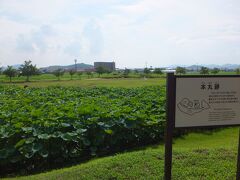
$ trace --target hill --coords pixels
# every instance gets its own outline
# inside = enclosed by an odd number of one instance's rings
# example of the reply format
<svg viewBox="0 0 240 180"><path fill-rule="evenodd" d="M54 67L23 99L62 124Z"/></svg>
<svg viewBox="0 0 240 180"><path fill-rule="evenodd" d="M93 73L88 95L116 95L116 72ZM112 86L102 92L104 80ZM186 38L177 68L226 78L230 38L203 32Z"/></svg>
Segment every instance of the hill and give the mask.
<svg viewBox="0 0 240 180"><path fill-rule="evenodd" d="M219 68L221 70L229 71L233 71L238 68L240 67L240 65L236 64L230 64L218 65L214 64L211 64L207 65L193 65L186 68L190 70L195 70L195 71L200 69L202 66L206 67L210 69Z"/></svg>
<svg viewBox="0 0 240 180"><path fill-rule="evenodd" d="M172 65L166 68L170 69L174 69L179 66L181 67L185 67L186 69L194 71L198 71L202 66L209 68L209 69L218 68L221 70L228 71L233 71L238 68L240 68L240 64L225 64L221 65L213 64L205 64L191 65L189 66L181 64L182 65Z"/></svg>
<svg viewBox="0 0 240 180"><path fill-rule="evenodd" d="M68 70L73 69L75 69L75 67L76 69L75 64L71 64L73 65L68 65L64 66L58 65L46 67L40 68L40 71L45 72L52 72L58 69ZM77 66L77 70L92 69L93 67L93 65L91 65L83 63L78 63L77 65L76 63Z"/></svg>

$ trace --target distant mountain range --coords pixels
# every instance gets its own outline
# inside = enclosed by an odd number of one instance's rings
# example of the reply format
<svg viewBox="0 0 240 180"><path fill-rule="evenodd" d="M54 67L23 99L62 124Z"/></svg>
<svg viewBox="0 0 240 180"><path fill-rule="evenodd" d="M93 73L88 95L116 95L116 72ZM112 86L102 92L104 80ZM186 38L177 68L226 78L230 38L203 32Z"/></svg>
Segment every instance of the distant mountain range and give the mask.
<svg viewBox="0 0 240 180"><path fill-rule="evenodd" d="M226 64L222 65L210 64L209 65L205 64L201 64L197 65L193 65L189 66L183 65L173 65L167 68L173 68L173 69L179 66L181 67L185 67L186 69L195 71L200 69L200 68L204 66L205 67L210 68L208 69L218 68L222 70L234 70L238 68L240 68L240 64Z"/></svg>
<svg viewBox="0 0 240 180"><path fill-rule="evenodd" d="M78 65L77 63L75 67L75 64L63 66L59 65L52 66L40 68L39 67L40 71L45 72L51 72L55 71L59 69L65 70L69 70L77 68L77 70L92 69L93 67L93 65L91 65L83 63L78 63Z"/></svg>
<svg viewBox="0 0 240 180"><path fill-rule="evenodd" d="M16 64L14 65L10 65L15 69L19 69L21 66L21 64ZM4 70L8 67L4 66L3 65L2 70ZM1 68L1 67L0 66L0 68Z"/></svg>
<svg viewBox="0 0 240 180"><path fill-rule="evenodd" d="M39 68L40 71L43 72L52 72L58 69L60 69L68 71L68 70L75 69L76 67L75 64L70 65L64 65L66 66L60 65L56 65L52 66L44 67ZM77 70L91 69L95 66L83 63L78 63L77 65L76 63L77 67ZM19 69L21 66L21 64L18 64L14 65L10 65L15 69ZM5 66L1 68L3 69L1 70L5 70L7 67Z"/></svg>

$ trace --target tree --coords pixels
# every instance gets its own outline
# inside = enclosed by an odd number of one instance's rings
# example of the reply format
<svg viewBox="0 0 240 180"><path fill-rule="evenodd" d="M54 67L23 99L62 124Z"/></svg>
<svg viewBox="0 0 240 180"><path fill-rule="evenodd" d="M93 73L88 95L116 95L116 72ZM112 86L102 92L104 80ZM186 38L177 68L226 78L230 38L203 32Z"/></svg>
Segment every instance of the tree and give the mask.
<svg viewBox="0 0 240 180"><path fill-rule="evenodd" d="M10 82L12 82L12 78L16 76L17 74L17 70L12 67L13 66L8 66L6 70L3 71L3 74L7 76L8 77L9 77Z"/></svg>
<svg viewBox="0 0 240 180"><path fill-rule="evenodd" d="M206 67L201 67L200 71L201 72L199 73L204 75L205 74L209 74L209 69Z"/></svg>
<svg viewBox="0 0 240 180"><path fill-rule="evenodd" d="M98 77L100 77L100 75L107 72L107 71L104 67L100 66L99 65L96 69L97 74L98 72Z"/></svg>
<svg viewBox="0 0 240 180"><path fill-rule="evenodd" d="M144 74L149 74L151 72L149 68L145 67L147 68L144 68Z"/></svg>
<svg viewBox="0 0 240 180"><path fill-rule="evenodd" d="M177 67L176 70L176 74L181 74L179 75L183 74L186 74L186 68L182 67Z"/></svg>
<svg viewBox="0 0 240 180"><path fill-rule="evenodd" d="M60 82L60 77L64 75L65 71L61 69L58 69L53 72L53 73L58 79Z"/></svg>
<svg viewBox="0 0 240 180"><path fill-rule="evenodd" d="M138 74L139 72L136 68L134 71L135 74Z"/></svg>
<svg viewBox="0 0 240 180"><path fill-rule="evenodd" d="M24 64L23 63L19 69L20 71L20 76L26 76L26 81L29 81L30 76L37 75L39 74L39 70L37 69L36 65L32 65L32 63L29 59L29 61L25 61Z"/></svg>
<svg viewBox="0 0 240 180"><path fill-rule="evenodd" d="M240 74L240 68L237 68L236 70L236 74Z"/></svg>
<svg viewBox="0 0 240 180"><path fill-rule="evenodd" d="M77 75L78 73L79 79L81 79L81 77L83 74L83 72L78 72Z"/></svg>
<svg viewBox="0 0 240 180"><path fill-rule="evenodd" d="M88 77L88 78L92 77L93 73L92 75L92 72L89 71L87 72L86 73Z"/></svg>
<svg viewBox="0 0 240 180"><path fill-rule="evenodd" d="M214 74L216 74L220 72L220 69L219 68L216 68L212 69L211 73Z"/></svg>
<svg viewBox="0 0 240 180"><path fill-rule="evenodd" d="M76 72L76 71L72 69L69 71L70 77L71 75L71 81L73 76Z"/></svg>
<svg viewBox="0 0 240 180"><path fill-rule="evenodd" d="M130 69L125 68L123 72L123 77L127 78L129 76L130 70Z"/></svg>
<svg viewBox="0 0 240 180"><path fill-rule="evenodd" d="M154 71L155 74L161 74L159 75L163 74L162 70L159 68L155 68Z"/></svg>

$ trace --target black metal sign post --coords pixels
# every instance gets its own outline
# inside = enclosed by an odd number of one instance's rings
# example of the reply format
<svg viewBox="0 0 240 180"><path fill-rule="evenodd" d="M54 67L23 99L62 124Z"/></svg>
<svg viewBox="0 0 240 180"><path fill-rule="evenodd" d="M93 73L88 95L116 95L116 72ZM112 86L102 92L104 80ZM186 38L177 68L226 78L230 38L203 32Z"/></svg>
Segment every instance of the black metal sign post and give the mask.
<svg viewBox="0 0 240 180"><path fill-rule="evenodd" d="M166 90L167 96L167 119L165 133L165 158L164 175L164 179L167 180L171 180L172 170L171 172L172 166L172 143L174 126L175 110L175 100L176 82L175 78L174 73L168 73L167 76L167 92Z"/></svg>
<svg viewBox="0 0 240 180"><path fill-rule="evenodd" d="M167 88L166 95L166 117L165 138L165 152L164 173L164 179L167 180L171 180L172 176L172 148L173 134L174 128L178 128L180 127L175 124L176 104L176 83L178 78L235 78L239 78L240 76L238 75L218 76L188 76L185 77L181 76L175 76L174 73L168 73L167 76L167 85L166 90ZM237 165L236 180L240 180L240 128L239 130L239 135ZM209 125L201 126L204 127L211 127L216 126L220 127L239 126L240 124L240 123L236 122L232 124L226 124L220 125L222 124L214 125ZM190 125L181 127L179 128L189 127L202 127L196 125L194 126Z"/></svg>

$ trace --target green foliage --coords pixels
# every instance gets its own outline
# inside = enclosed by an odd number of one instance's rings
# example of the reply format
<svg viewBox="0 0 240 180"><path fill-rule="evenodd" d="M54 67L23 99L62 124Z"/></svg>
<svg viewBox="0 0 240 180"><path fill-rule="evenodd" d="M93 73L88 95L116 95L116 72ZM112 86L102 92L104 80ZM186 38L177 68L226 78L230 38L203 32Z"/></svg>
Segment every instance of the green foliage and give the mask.
<svg viewBox="0 0 240 180"><path fill-rule="evenodd" d="M152 70L146 67L145 69L144 67L144 74L149 74L151 71Z"/></svg>
<svg viewBox="0 0 240 180"><path fill-rule="evenodd" d="M123 72L123 75L126 79L131 71L130 70L130 69L125 68Z"/></svg>
<svg viewBox="0 0 240 180"><path fill-rule="evenodd" d="M76 71L72 69L69 71L70 77L71 75L71 79L72 81L72 77L76 72Z"/></svg>
<svg viewBox="0 0 240 180"><path fill-rule="evenodd" d="M12 82L12 78L16 76L17 74L17 70L12 67L13 66L8 66L7 69L4 70L3 73L5 75L8 77L9 77L10 82Z"/></svg>
<svg viewBox="0 0 240 180"><path fill-rule="evenodd" d="M57 164L67 161L72 161L77 158L83 158L111 152L115 152L132 147L160 141L163 137L163 132L165 120L165 87L154 86L156 87L147 87L130 89L118 88L94 88L90 89L74 88L53 87L49 88L30 88L26 89L14 87L0 87L0 97L1 101L0 112L0 169L6 173L10 170L15 171L14 167L21 167L31 170L45 167L48 163Z"/></svg>
<svg viewBox="0 0 240 180"><path fill-rule="evenodd" d="M240 74L240 68L237 68L236 70L236 74Z"/></svg>
<svg viewBox="0 0 240 180"><path fill-rule="evenodd" d="M218 68L213 68L211 71L212 74L218 74L220 71L220 69Z"/></svg>
<svg viewBox="0 0 240 180"><path fill-rule="evenodd" d="M60 77L64 75L65 71L61 69L58 69L52 73L59 79L57 80L60 80Z"/></svg>
<svg viewBox="0 0 240 180"><path fill-rule="evenodd" d="M22 76L26 76L26 81L29 81L30 76L37 75L39 74L39 70L37 69L36 65L32 65L32 63L29 59L29 61L25 61L24 64L23 63L19 69L20 71L20 75Z"/></svg>
<svg viewBox="0 0 240 180"><path fill-rule="evenodd" d="M86 73L88 78L92 77L93 75L93 73L89 71L87 72Z"/></svg>
<svg viewBox="0 0 240 180"><path fill-rule="evenodd" d="M209 74L209 69L206 67L201 67L200 71L201 72L199 73L204 75Z"/></svg>
<svg viewBox="0 0 240 180"><path fill-rule="evenodd" d="M163 74L162 69L160 68L155 68L154 71L155 74Z"/></svg>
<svg viewBox="0 0 240 180"><path fill-rule="evenodd" d="M105 68L101 66L98 66L95 70L97 74L98 72L100 78L101 73L102 74L110 72Z"/></svg>
<svg viewBox="0 0 240 180"><path fill-rule="evenodd" d="M179 75L183 74L186 74L186 68L182 67L177 67L176 70L176 74L181 74Z"/></svg>
<svg viewBox="0 0 240 180"><path fill-rule="evenodd" d="M172 179L181 180L189 179L194 180L211 180L216 179L218 180L235 179L237 154L237 149L239 132L239 128L226 128L215 132L207 131L203 133L191 133L183 138L174 138L173 153L173 160ZM161 144L137 149L133 151L121 153L112 156L97 158L93 160L70 167L55 170L30 176L17 177L13 180L34 180L57 179L66 179L70 180L81 179L127 179L131 180L146 179L164 179L164 145Z"/></svg>
<svg viewBox="0 0 240 180"><path fill-rule="evenodd" d="M81 77L83 74L83 72L77 72L77 74L79 77L80 80L81 78Z"/></svg>
<svg viewBox="0 0 240 180"><path fill-rule="evenodd" d="M136 68L134 71L135 74L138 74L139 72Z"/></svg>

